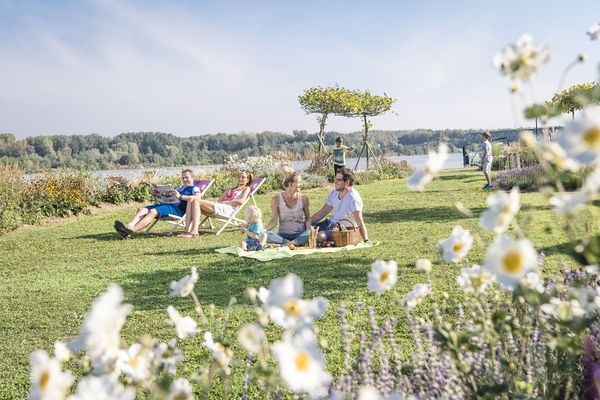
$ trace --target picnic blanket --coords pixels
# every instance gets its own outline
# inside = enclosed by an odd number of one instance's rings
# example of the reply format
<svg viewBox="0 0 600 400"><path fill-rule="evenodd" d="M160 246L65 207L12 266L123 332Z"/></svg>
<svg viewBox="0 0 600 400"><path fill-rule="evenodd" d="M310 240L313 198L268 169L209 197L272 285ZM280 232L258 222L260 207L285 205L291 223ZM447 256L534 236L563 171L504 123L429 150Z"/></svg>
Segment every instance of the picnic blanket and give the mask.
<svg viewBox="0 0 600 400"><path fill-rule="evenodd" d="M237 246L231 246L214 250L218 253L227 254L233 254L239 257L244 257L254 259L260 261L270 261L276 259L287 258L299 255L304 255L316 253L332 253L360 249L364 249L379 245L380 241L374 241L370 244L360 243L356 245L350 245L342 247L327 247L314 249L308 248L298 248L294 250L290 250L288 247L270 248L263 251L245 251Z"/></svg>

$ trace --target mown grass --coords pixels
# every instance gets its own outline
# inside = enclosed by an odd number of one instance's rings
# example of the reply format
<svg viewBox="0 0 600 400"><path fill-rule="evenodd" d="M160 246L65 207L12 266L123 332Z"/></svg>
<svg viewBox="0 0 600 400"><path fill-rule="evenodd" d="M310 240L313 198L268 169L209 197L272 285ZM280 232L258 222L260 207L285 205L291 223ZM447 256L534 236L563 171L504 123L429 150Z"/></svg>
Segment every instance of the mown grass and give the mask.
<svg viewBox="0 0 600 400"><path fill-rule="evenodd" d="M93 301L112 281L122 286L126 299L134 308L123 331L123 338L129 345L147 333L164 341L174 336L174 329L166 323L166 307L171 303L185 315L194 315L191 300L169 297L169 283L188 273L191 266L197 266L201 277L195 291L205 305L213 303L216 321L223 318L231 296L237 297L228 329L222 333L215 323L213 331L235 346L237 328L253 319L253 310L243 293L246 287L267 286L272 279L293 271L304 280L305 297L325 296L331 303L326 315L318 321L321 336L328 344L324 349L330 370L335 374L341 367L341 344L337 310L343 301L352 307L360 298L375 308L380 319L396 314L400 317L399 336L408 335L408 329L402 322L404 314L393 300L402 297L416 284L424 282L424 276L414 269L414 261L421 257L436 258L432 279L434 289L447 291L451 299L461 298L454 281L461 267L440 263L432 249L438 241L448 236L455 225L460 224L473 232L478 231L479 214L486 208L486 193L482 188L484 181L479 172L458 170L444 173L422 193L408 192L404 180L384 181L358 187L365 204L364 214L371 238L382 243L373 249L290 258L263 263L214 253L213 249L237 243L241 237L240 231L230 231L220 236L203 235L193 241L169 237L147 237L124 241L119 239L112 229L114 219L128 219L134 208L49 225L18 230L0 238L0 309L0 328L4 342L0 349L0 398L25 398L28 390L28 356L38 347L49 351L56 340L71 340L77 335L83 318ZM552 212L542 194L525 192L522 196L523 211L519 219L525 233L546 256L546 274L553 274L565 265L576 265L564 252L570 240L561 229L565 219ZM383 296L371 295L366 288L366 279L371 263L377 259L396 260L399 267L399 281L392 291ZM199 337L180 343L186 355L182 373L188 373L203 365L202 359L207 356ZM494 238L490 232L482 232L469 256L471 263L481 262L487 244ZM329 187L307 191L314 213L326 198ZM467 217L457 211L453 204L458 201L474 212L474 217ZM258 196L259 206L266 211L271 194ZM240 393L242 374L234 375L233 391ZM598 207L589 207L590 220L598 220ZM356 323L360 326L369 326L363 313ZM281 332L273 327L269 332L274 340ZM407 352L411 348L407 338L405 342Z"/></svg>

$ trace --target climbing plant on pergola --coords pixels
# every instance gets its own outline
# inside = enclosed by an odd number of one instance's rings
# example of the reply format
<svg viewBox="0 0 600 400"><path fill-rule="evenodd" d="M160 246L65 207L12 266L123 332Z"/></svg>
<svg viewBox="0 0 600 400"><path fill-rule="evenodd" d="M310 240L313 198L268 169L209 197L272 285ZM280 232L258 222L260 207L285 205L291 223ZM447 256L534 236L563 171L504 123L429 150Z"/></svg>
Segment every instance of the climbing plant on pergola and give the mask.
<svg viewBox="0 0 600 400"><path fill-rule="evenodd" d="M390 111L393 104L396 100L384 93L383 96L373 95L368 91L361 91L355 90L346 92L342 95L343 99L343 107L340 112L335 114L347 117L362 118L363 128L363 145L359 154L355 169L357 168L363 153L365 151L367 162L366 168L369 169L369 156L372 155L381 171L381 167L369 142L369 130L372 126L369 118L381 115Z"/></svg>
<svg viewBox="0 0 600 400"><path fill-rule="evenodd" d="M588 83L577 84L566 89L554 95L551 100L546 101L545 105L551 113L559 114L566 113L571 113L574 119L574 112L580 110L589 105L596 104L600 104L600 85L595 82L586 82Z"/></svg>
<svg viewBox="0 0 600 400"><path fill-rule="evenodd" d="M327 123L328 116L338 114L345 108L344 103L349 91L336 85L332 87L314 87L305 90L303 94L298 97L302 109L308 114L317 114L317 120L319 123L319 131L317 135L319 141L317 149L317 159L326 149L324 141L325 137L325 127Z"/></svg>

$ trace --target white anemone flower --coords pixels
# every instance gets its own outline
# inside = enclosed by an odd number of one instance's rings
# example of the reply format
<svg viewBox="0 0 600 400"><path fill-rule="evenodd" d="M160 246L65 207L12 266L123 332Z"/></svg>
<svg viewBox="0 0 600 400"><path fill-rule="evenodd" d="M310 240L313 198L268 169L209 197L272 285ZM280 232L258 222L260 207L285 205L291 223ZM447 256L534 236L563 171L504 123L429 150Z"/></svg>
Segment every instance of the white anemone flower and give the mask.
<svg viewBox="0 0 600 400"><path fill-rule="evenodd" d="M358 395L358 400L384 400L383 396L382 396L376 388L370 385L368 385L360 388Z"/></svg>
<svg viewBox="0 0 600 400"><path fill-rule="evenodd" d="M175 375L177 370L176 368L176 364L184 360L184 356L180 349L176 348L176 340L172 339L167 343L160 342L155 346L154 351L154 361L156 365L164 370L168 374Z"/></svg>
<svg viewBox="0 0 600 400"><path fill-rule="evenodd" d="M486 271L495 275L498 282L507 289L512 290L517 286L526 274L537 266L538 260L538 256L531 242L526 239L513 240L504 236L498 236L494 241L488 250L483 267Z"/></svg>
<svg viewBox="0 0 600 400"><path fill-rule="evenodd" d="M554 207L553 210L559 213L566 214L571 213L584 207L589 199L587 195L580 191L572 193L558 193L554 195L550 198L549 203Z"/></svg>
<svg viewBox="0 0 600 400"><path fill-rule="evenodd" d="M69 396L66 400L134 400L136 396L136 390L132 387L125 387L120 383L116 374L97 376L89 375L83 378L79 383L75 395Z"/></svg>
<svg viewBox="0 0 600 400"><path fill-rule="evenodd" d="M518 187L514 187L509 193L502 191L498 191L488 196L487 201L489 208L482 213L480 221L480 226L485 229L499 233L505 232L508 228L515 215L516 215L520 208L520 196Z"/></svg>
<svg viewBox="0 0 600 400"><path fill-rule="evenodd" d="M442 170L447 158L448 148L445 143L440 143L437 152L429 149L428 157L423 170L418 171L407 180L407 185L410 190L417 191L423 191L426 184L430 183L437 174Z"/></svg>
<svg viewBox="0 0 600 400"><path fill-rule="evenodd" d="M189 316L183 317L180 314L172 305L167 307L167 311L169 316L169 323L175 326L176 336L180 339L184 339L189 336L194 337L199 331L198 327L195 321Z"/></svg>
<svg viewBox="0 0 600 400"><path fill-rule="evenodd" d="M110 371L113 367L119 352L121 339L120 332L131 309L131 305L127 304L123 304L123 294L122 289L117 285L113 284L108 287L107 291L98 297L85 317L82 329L79 337L68 346L74 351L85 349L92 362L92 364L97 372L103 372Z"/></svg>
<svg viewBox="0 0 600 400"><path fill-rule="evenodd" d="M194 397L192 387L189 381L184 378L180 378L171 383L169 388L169 392L165 400L194 400Z"/></svg>
<svg viewBox="0 0 600 400"><path fill-rule="evenodd" d="M257 324L248 324L241 328L238 334L238 340L240 343L249 353L254 354L260 352L264 345L266 338L265 334L262 328Z"/></svg>
<svg viewBox="0 0 600 400"><path fill-rule="evenodd" d="M521 287L532 290L536 291L539 293L543 293L545 289L544 288L544 282L541 278L537 272L528 272L525 276L520 283Z"/></svg>
<svg viewBox="0 0 600 400"><path fill-rule="evenodd" d="M296 329L308 324L309 325L317 318L323 315L329 305L327 300L323 297L319 297L312 300L303 300L303 284L301 278L291 273L283 277L275 279L270 283L267 297L265 305L271 319L274 323L288 329Z"/></svg>
<svg viewBox="0 0 600 400"><path fill-rule="evenodd" d="M589 287L582 287L578 288L571 288L570 292L573 298L577 300L582 308L587 311L592 312L596 310L600 299L597 298L598 288L593 289Z"/></svg>
<svg viewBox="0 0 600 400"><path fill-rule="evenodd" d="M540 308L544 313L551 315L556 318L562 321L569 321L577 317L581 317L585 315L585 311L582 307L579 301L575 299L567 300L562 300L558 298L552 297L549 303L541 305Z"/></svg>
<svg viewBox="0 0 600 400"><path fill-rule="evenodd" d="M568 156L566 151L556 142L545 143L541 148L541 154L543 159L557 166L559 169L569 171L578 171L582 166L576 161Z"/></svg>
<svg viewBox="0 0 600 400"><path fill-rule="evenodd" d="M196 267L191 267L191 274L186 276L182 278L178 281L173 281L170 286L171 292L171 296L178 297L185 297L189 295L194 289L195 283L197 282L198 278Z"/></svg>
<svg viewBox="0 0 600 400"><path fill-rule="evenodd" d="M360 388L358 395L358 400L417 400L417 397L413 396L414 395L407 396L400 392L392 392L385 396L380 393L377 389L370 385L368 385Z"/></svg>
<svg viewBox="0 0 600 400"><path fill-rule="evenodd" d="M30 355L31 374L30 377L31 385L29 393L29 399L36 400L61 400L65 398L66 394L75 379L69 371L63 373L62 368L62 363L55 358L50 358L45 350L38 350Z"/></svg>
<svg viewBox="0 0 600 400"><path fill-rule="evenodd" d="M416 284L411 292L408 293L403 303L409 311L416 307L423 299L432 294L432 287L428 284Z"/></svg>
<svg viewBox="0 0 600 400"><path fill-rule="evenodd" d="M289 332L285 334L283 340L276 343L272 346L272 352L279 365L279 372L288 390L297 393L306 392L312 397L323 397L327 394L332 378L325 368L325 360L318 346L314 333L309 329L304 329L292 336Z"/></svg>
<svg viewBox="0 0 600 400"><path fill-rule="evenodd" d="M260 303L265 304L269 295L269 291L265 288L264 287L260 287L258 291L257 298L262 302Z"/></svg>
<svg viewBox="0 0 600 400"><path fill-rule="evenodd" d="M523 34L515 44L510 44L494 57L493 62L494 66L499 69L502 74L513 80L517 80L528 81L535 77L544 64L548 62L550 58L550 52L547 46L534 47L532 43L532 37L528 34Z"/></svg>
<svg viewBox="0 0 600 400"><path fill-rule="evenodd" d="M54 355L57 360L63 363L68 361L71 357L71 353L65 343L58 341L54 343Z"/></svg>
<svg viewBox="0 0 600 400"><path fill-rule="evenodd" d="M432 264L430 260L428 259L417 259L415 266L417 270L422 271L426 273L430 273L432 269Z"/></svg>
<svg viewBox="0 0 600 400"><path fill-rule="evenodd" d="M397 265L395 261L386 262L382 260L377 260L372 264L372 268L368 275L368 289L373 292L381 294L393 287L397 280Z"/></svg>
<svg viewBox="0 0 600 400"><path fill-rule="evenodd" d="M558 142L566 152L568 156L585 165L589 165L597 161L600 154L600 110L596 107L588 107L583 109L580 116L575 120L569 120L566 124L564 132L558 138Z"/></svg>
<svg viewBox="0 0 600 400"><path fill-rule="evenodd" d="M122 373L128 377L134 382L139 383L148 380L152 375L151 368L153 353L138 343L130 345L129 349L120 351L117 364Z"/></svg>
<svg viewBox="0 0 600 400"><path fill-rule="evenodd" d="M465 257L472 247L473 237L470 232L471 231L465 229L460 226L455 226L452 231L451 236L439 242L438 247L443 253L443 259L450 262L458 263Z"/></svg>
<svg viewBox="0 0 600 400"><path fill-rule="evenodd" d="M589 35L591 40L596 40L600 39L600 23L598 23L591 26L586 33Z"/></svg>
<svg viewBox="0 0 600 400"><path fill-rule="evenodd" d="M484 270L478 265L474 265L470 268L462 268L461 273L457 278L457 282L463 292L480 294L485 292L489 285L495 281L495 276Z"/></svg>
<svg viewBox="0 0 600 400"><path fill-rule="evenodd" d="M229 365L231 361L232 354L231 350L226 348L222 343L214 341L211 331L207 331L204 335L204 340L203 345L211 351L213 358L224 370L229 375L230 371Z"/></svg>
<svg viewBox="0 0 600 400"><path fill-rule="evenodd" d="M600 189L600 168L597 167L590 173L586 176L584 180L580 191L586 194L590 198L597 194Z"/></svg>

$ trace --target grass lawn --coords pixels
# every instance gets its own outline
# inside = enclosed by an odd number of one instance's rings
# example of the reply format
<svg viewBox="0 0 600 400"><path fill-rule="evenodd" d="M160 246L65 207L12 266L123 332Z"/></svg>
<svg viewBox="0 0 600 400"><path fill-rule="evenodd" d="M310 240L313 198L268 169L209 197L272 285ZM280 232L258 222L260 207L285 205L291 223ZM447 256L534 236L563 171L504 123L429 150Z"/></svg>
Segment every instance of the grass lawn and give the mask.
<svg viewBox="0 0 600 400"><path fill-rule="evenodd" d="M146 333L165 341L174 336L174 329L166 323L166 307L172 303L183 315L193 315L192 300L169 297L169 283L189 273L191 266L196 266L201 276L195 290L203 304L214 304L215 319L222 317L232 296L237 297L229 328L223 333L216 324L213 331L235 344L237 328L253 319L253 310L243 293L246 287L267 286L272 279L293 271L304 280L305 297L325 296L330 302L330 309L317 323L321 336L329 343L324 349L330 370L335 374L341 367L341 341L336 311L342 302L353 305L360 299L376 309L380 319L396 313L400 316L399 335L409 331L402 322L404 314L392 299L404 296L415 284L424 282L425 276L414 269L414 261L421 256L436 259L432 275L434 289L447 291L452 299L461 296L454 283L461 267L441 263L431 247L448 235L457 223L473 232L478 231L479 216L486 207L487 192L483 191L484 180L480 172L457 170L445 172L421 193L408 192L404 180L384 181L357 187L365 203L364 215L371 239L381 241L380 246L370 249L321 255L300 256L263 263L215 253L214 249L238 243L242 235L236 230L217 236L207 234L190 240L171 237L145 237L122 241L112 229L114 219L128 220L134 208L19 230L0 237L0 330L4 343L0 348L0 398L26 398L29 382L28 357L36 348L50 350L55 341L71 339L77 335L83 318L94 298L104 291L109 283L118 283L124 290L126 301L135 307L124 328L123 339L130 345ZM556 272L566 265L576 265L568 256L561 254L569 240L562 229L564 218L552 212L541 193L524 193L522 197L521 226L538 251L546 253L546 275ZM396 260L399 267L399 281L391 293L380 296L371 295L365 286L371 263L377 259ZM203 364L202 359L208 354L201 346L202 339L200 335L180 343L187 358L178 372L188 373ZM491 232L482 232L469 256L472 263L481 263L487 244L494 238ZM305 191L311 199L312 212L317 211L332 187ZM467 218L454 208L456 200L471 209L475 216ZM266 211L272 194L258 196L259 206ZM240 392L242 374L234 376L234 392ZM598 207L590 207L592 220L598 220ZM281 332L273 327L269 332L272 339L278 338ZM357 325L369 326L365 313Z"/></svg>

